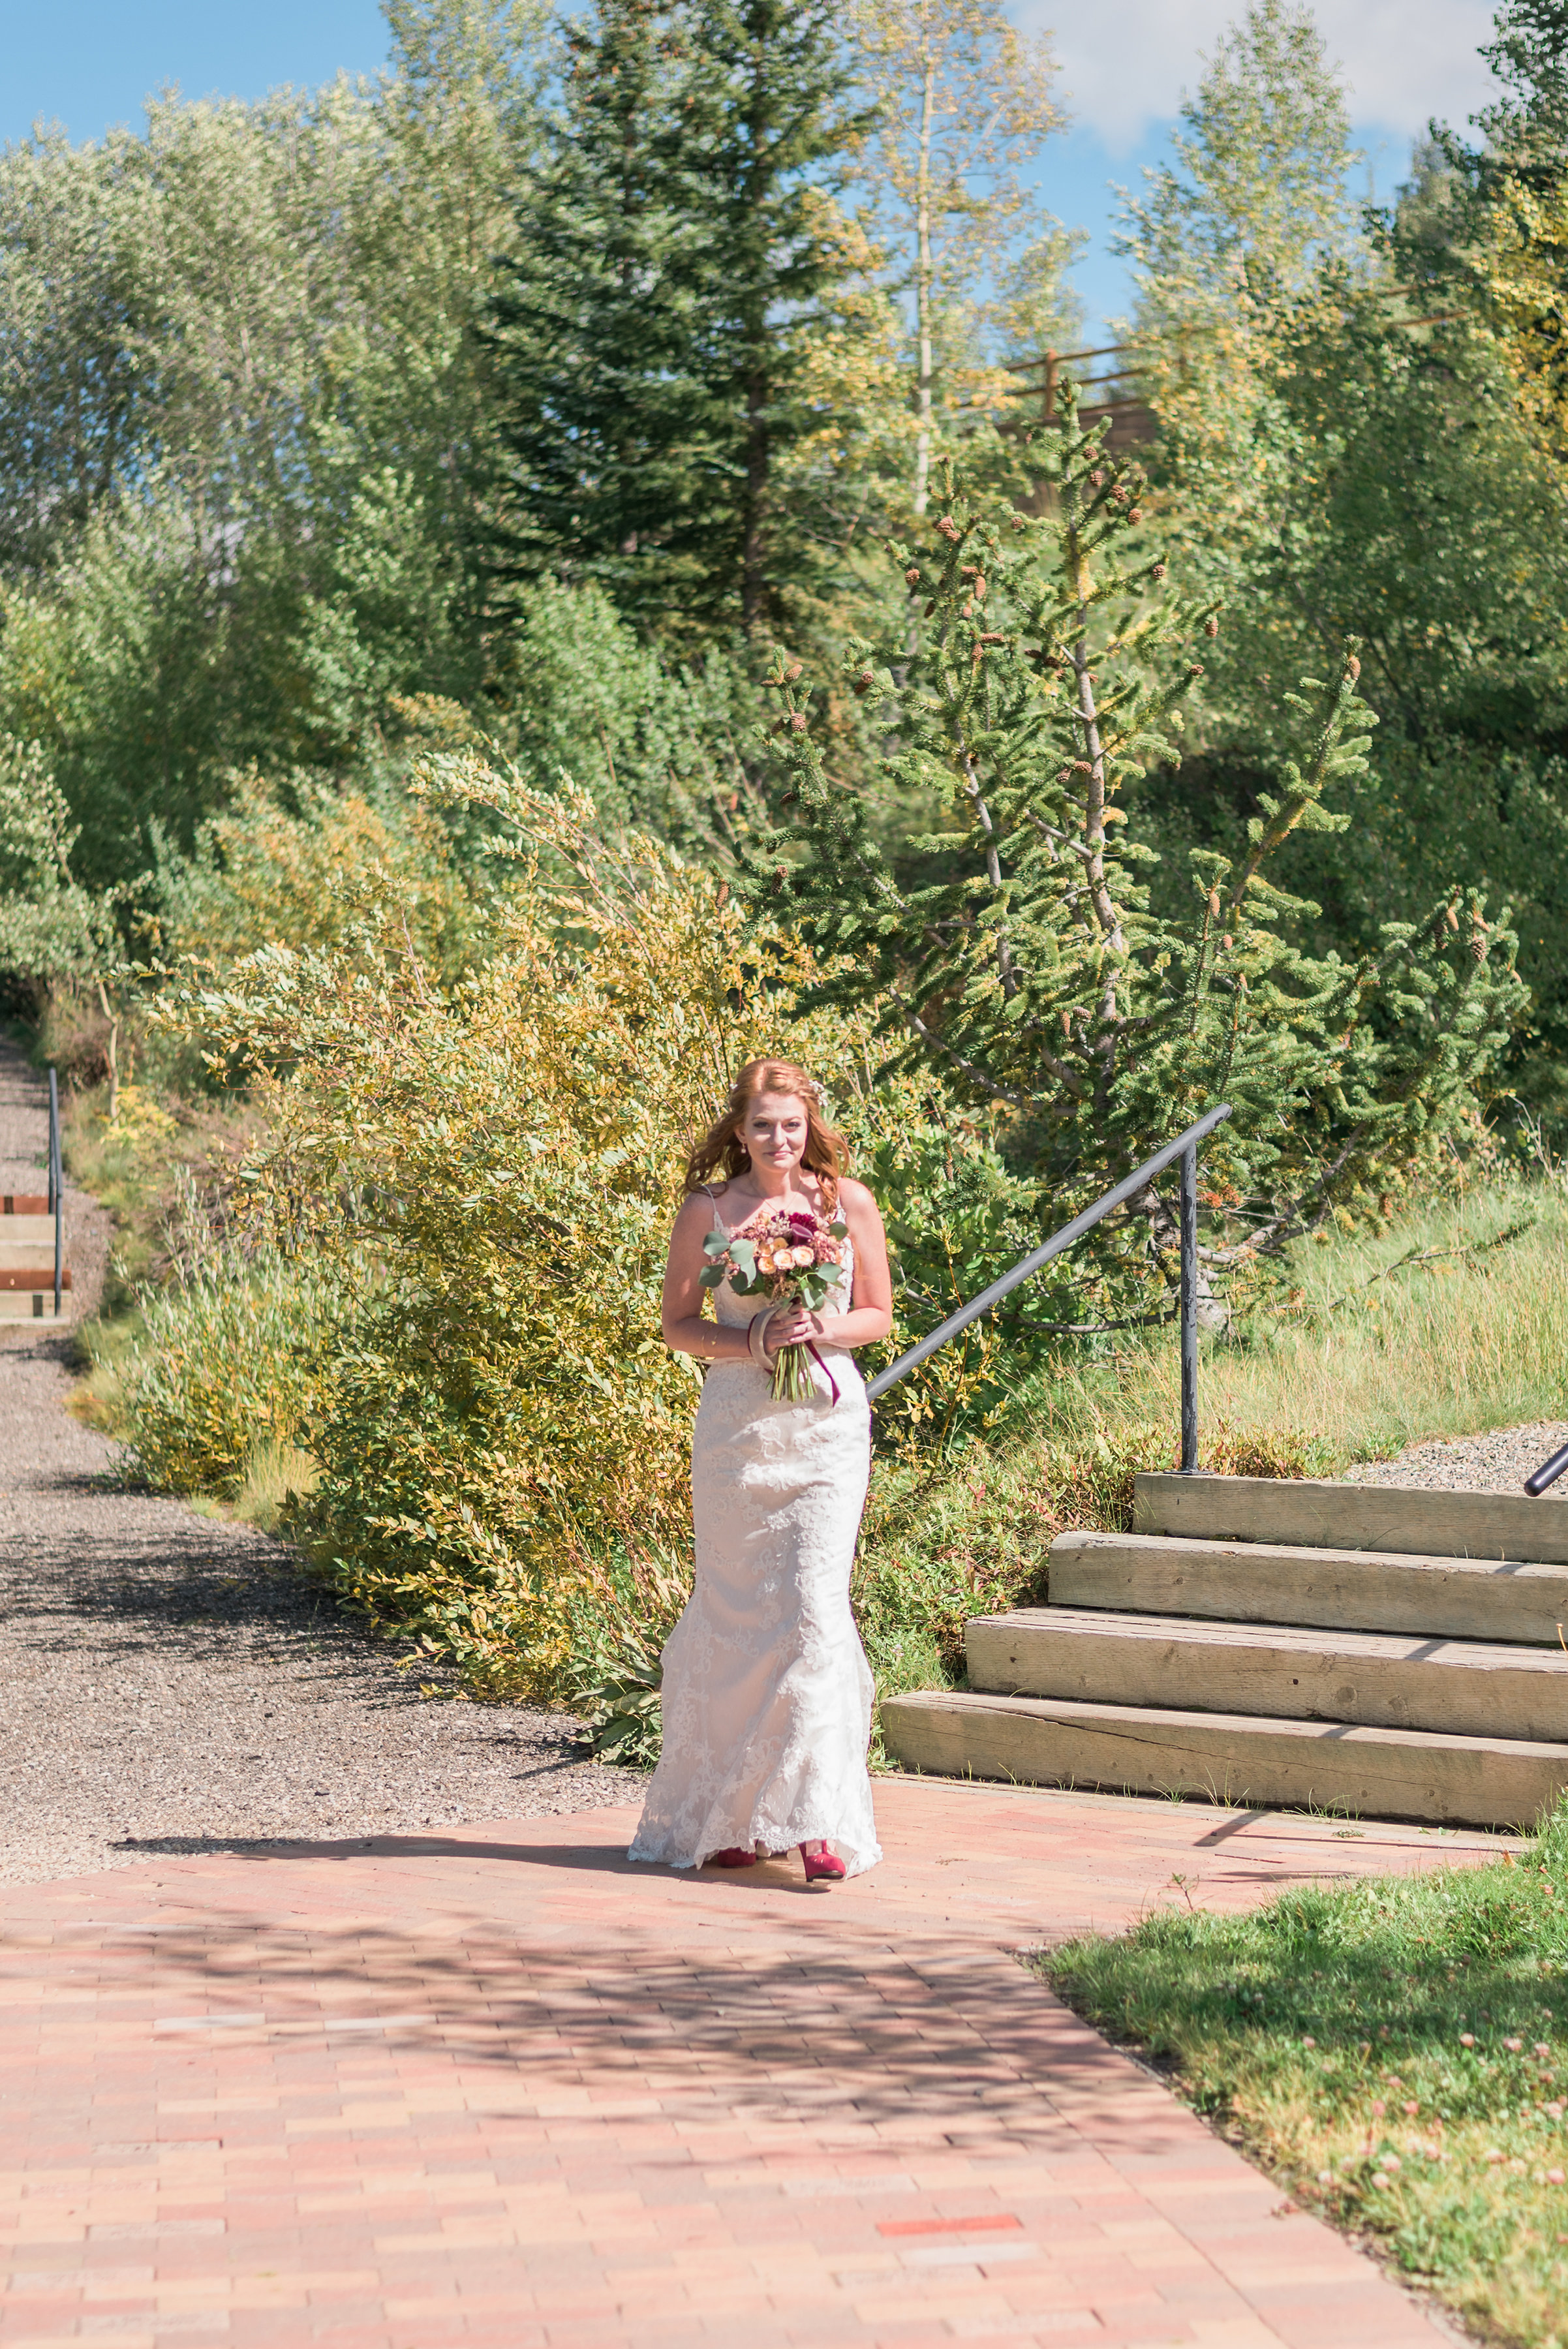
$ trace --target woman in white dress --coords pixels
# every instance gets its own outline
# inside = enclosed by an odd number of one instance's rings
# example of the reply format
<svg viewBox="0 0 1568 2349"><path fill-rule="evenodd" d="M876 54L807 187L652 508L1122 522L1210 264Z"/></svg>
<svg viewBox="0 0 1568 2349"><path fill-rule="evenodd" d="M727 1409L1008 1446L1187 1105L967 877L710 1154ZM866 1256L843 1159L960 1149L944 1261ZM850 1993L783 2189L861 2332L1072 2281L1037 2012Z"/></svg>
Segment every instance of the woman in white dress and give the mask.
<svg viewBox="0 0 1568 2349"><path fill-rule="evenodd" d="M848 1148L823 1120L820 1088L794 1063L764 1059L742 1070L724 1113L692 1153L670 1250L661 1316L666 1343L709 1364L693 1435L694 1591L663 1651L663 1746L630 1857L680 1867L745 1867L799 1845L808 1879L827 1881L866 1869L878 1858L867 1764L874 1687L849 1606L849 1581L869 1470L869 1405L849 1350L881 1340L892 1326L890 1286L882 1222L868 1190L847 1177ZM842 1285L817 1312L738 1297L728 1279L713 1291L717 1320L703 1318L705 1240L782 1210L846 1224ZM810 1346L815 1394L805 1402L773 1398L772 1358L788 1344Z"/></svg>

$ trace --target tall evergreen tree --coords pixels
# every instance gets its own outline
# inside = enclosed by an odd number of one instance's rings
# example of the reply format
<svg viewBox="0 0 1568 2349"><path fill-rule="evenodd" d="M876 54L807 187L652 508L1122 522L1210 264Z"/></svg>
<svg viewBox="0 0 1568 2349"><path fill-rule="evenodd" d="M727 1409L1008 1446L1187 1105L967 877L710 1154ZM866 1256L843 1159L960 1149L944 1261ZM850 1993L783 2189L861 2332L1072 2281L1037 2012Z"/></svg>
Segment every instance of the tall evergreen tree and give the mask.
<svg viewBox="0 0 1568 2349"><path fill-rule="evenodd" d="M1508 0L1497 16L1494 40L1480 51L1501 86L1501 96L1471 119L1482 139L1472 146L1450 129L1441 129L1426 158L1422 201L1400 205L1389 224L1389 241L1398 275L1448 301L1458 297L1484 322L1506 352L1519 388L1521 410L1559 463L1568 461L1568 0Z"/></svg>
<svg viewBox="0 0 1568 2349"><path fill-rule="evenodd" d="M784 585L800 568L800 548L781 542L776 482L777 459L819 422L802 395L803 347L818 302L847 267L842 248L822 210L821 192L833 184L863 120L853 110L854 66L837 30L840 12L827 0L695 0L692 20L699 106L707 98L695 187L707 228L706 346L702 365L720 443L722 469L732 487L713 587L728 606L738 597L742 627L751 636L782 619Z"/></svg>
<svg viewBox="0 0 1568 2349"><path fill-rule="evenodd" d="M521 247L494 305L494 345L510 474L497 568L504 579L546 572L598 579L645 627L689 634L735 626L755 634L779 618L786 568L774 527L779 456L821 420L802 395L802 347L817 299L848 266L822 197L853 129L848 64L824 0L791 8L779 0L601 0L592 19L567 31L569 55L549 168L520 197Z"/></svg>
<svg viewBox="0 0 1568 2349"><path fill-rule="evenodd" d="M683 73L673 12L659 0L600 0L592 16L566 26L565 66L545 161L517 191L518 239L493 306L491 326L506 475L496 568L503 580L526 580L552 571L566 580L597 579L627 608L651 614L690 589L691 554L710 520L705 476L712 471L700 383L691 366L691 297L697 243L680 173Z"/></svg>

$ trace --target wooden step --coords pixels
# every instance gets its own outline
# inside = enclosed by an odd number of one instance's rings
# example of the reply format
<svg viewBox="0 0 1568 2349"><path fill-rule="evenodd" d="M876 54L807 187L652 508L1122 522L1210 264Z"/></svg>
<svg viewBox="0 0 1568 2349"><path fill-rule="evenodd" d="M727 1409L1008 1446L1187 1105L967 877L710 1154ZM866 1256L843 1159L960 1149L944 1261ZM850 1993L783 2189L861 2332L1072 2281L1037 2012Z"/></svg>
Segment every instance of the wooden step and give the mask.
<svg viewBox="0 0 1568 2349"><path fill-rule="evenodd" d="M52 1252L47 1264L25 1268L0 1264L0 1292L47 1289L52 1293L55 1277ZM69 1267L61 1267L61 1288L69 1288L72 1284Z"/></svg>
<svg viewBox="0 0 1568 2349"><path fill-rule="evenodd" d="M1136 1794L1195 1795L1233 1806L1279 1806L1487 1827L1531 1824L1568 1785L1568 1744L1443 1735L1434 1733L973 1692L939 1692L885 1698L879 1715L888 1752L906 1768L939 1775Z"/></svg>
<svg viewBox="0 0 1568 2349"><path fill-rule="evenodd" d="M0 1216L47 1217L52 1226L53 1218L48 1198L46 1193L38 1195L0 1195Z"/></svg>
<svg viewBox="0 0 1568 2349"><path fill-rule="evenodd" d="M1165 1615L1129 1615L1056 1605L971 1619L965 1629L971 1686L986 1692L1435 1731L1454 1735L1568 1743L1568 1653L1561 1650L1299 1628L1254 1629Z"/></svg>
<svg viewBox="0 0 1568 2349"><path fill-rule="evenodd" d="M52 1284L47 1290L0 1290L0 1322L31 1319L47 1319L52 1321L56 1319ZM63 1322L69 1318L69 1309L63 1292L59 1319Z"/></svg>
<svg viewBox="0 0 1568 2349"><path fill-rule="evenodd" d="M1057 1535L1049 1554L1051 1603L1252 1623L1296 1624L1562 1648L1568 1636L1568 1568L1556 1565L1158 1537L1078 1532Z"/></svg>
<svg viewBox="0 0 1568 2349"><path fill-rule="evenodd" d="M1568 1563L1568 1508L1552 1497L1293 1479L1264 1479L1160 1473L1138 1475L1135 1480L1134 1529L1137 1533L1443 1557Z"/></svg>
<svg viewBox="0 0 1568 2349"><path fill-rule="evenodd" d="M26 1214L0 1217L0 1260L9 1260L9 1251L18 1247L48 1247L52 1255L55 1235L55 1219L52 1214Z"/></svg>

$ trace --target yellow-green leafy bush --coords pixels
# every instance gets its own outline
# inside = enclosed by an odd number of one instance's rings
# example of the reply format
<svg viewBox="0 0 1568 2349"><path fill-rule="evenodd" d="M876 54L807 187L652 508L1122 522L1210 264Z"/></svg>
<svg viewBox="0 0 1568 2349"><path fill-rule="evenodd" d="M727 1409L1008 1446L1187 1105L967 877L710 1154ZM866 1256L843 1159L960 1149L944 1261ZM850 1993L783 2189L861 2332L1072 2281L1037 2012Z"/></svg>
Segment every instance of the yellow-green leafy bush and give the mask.
<svg viewBox="0 0 1568 2349"><path fill-rule="evenodd" d="M140 1474L157 1491L202 1492L230 1501L239 1493L256 1449L293 1445L319 1411L341 1302L330 1280L269 1252L244 1267L221 1257L147 1295L139 1332L122 1374L122 1407L134 1427L134 1453Z"/></svg>
<svg viewBox="0 0 1568 2349"><path fill-rule="evenodd" d="M552 1690L570 1651L569 1606L614 1556L639 1561L687 1550L690 1427L700 1387L694 1366L662 1345L658 1299L683 1152L747 1058L781 1046L822 1061L843 1034L786 1032L792 958L784 943L761 959L721 883L646 842L613 861L587 830L589 810L511 790L504 802L529 841L514 887L495 898L485 960L453 986L406 950L389 905L374 953L363 933L352 952L267 950L185 998L181 1017L203 1033L215 1058L251 1067L270 1132L251 1169L256 1216L275 1247L321 1268L354 1301L306 1433L320 1473L306 1526L317 1562L352 1605L459 1661L479 1687Z"/></svg>

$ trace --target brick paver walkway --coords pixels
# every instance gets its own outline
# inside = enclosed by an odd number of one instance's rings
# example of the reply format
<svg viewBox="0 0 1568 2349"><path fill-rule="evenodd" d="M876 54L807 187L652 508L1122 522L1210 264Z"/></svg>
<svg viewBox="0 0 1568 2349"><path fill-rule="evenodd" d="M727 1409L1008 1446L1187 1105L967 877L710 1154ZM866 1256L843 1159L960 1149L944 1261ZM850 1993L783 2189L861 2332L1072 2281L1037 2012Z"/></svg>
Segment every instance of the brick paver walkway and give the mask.
<svg viewBox="0 0 1568 2349"><path fill-rule="evenodd" d="M1199 2349L1435 2349L1440 2334L1411 2300L1314 2218L1301 2214L1151 2078L1074 2020L1010 1954L1088 1923L1115 1927L1162 1898L1233 1908L1303 1876L1432 1865L1488 1840L1064 1795L894 1781L877 1786L887 1863L847 1887L808 1893L794 1865L684 1878L624 1862L632 1814L618 1810L266 1854L177 1859L9 1892L3 2037L4 2218L10 2271L0 2334L13 2349L98 2337L134 2349L169 2343L344 2349L628 2349L949 2344L1198 2344Z"/></svg>

